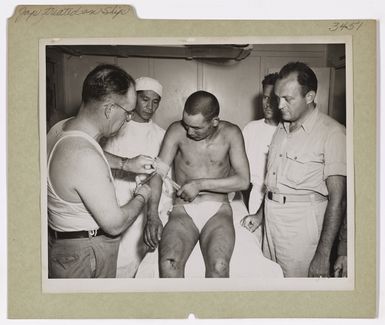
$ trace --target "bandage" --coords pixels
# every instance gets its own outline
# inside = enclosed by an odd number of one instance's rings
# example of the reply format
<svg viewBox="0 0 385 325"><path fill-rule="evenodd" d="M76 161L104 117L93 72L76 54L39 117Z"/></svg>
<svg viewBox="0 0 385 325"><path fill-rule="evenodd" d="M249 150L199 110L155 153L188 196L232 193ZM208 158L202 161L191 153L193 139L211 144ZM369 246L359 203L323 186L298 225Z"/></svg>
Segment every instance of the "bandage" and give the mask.
<svg viewBox="0 0 385 325"><path fill-rule="evenodd" d="M167 179L173 187L174 189L178 190L182 187L174 181L169 177L168 178L168 173L170 169L170 166L166 163L162 161L159 157L156 157L154 160L154 164L155 172L159 175L160 175L163 180Z"/></svg>

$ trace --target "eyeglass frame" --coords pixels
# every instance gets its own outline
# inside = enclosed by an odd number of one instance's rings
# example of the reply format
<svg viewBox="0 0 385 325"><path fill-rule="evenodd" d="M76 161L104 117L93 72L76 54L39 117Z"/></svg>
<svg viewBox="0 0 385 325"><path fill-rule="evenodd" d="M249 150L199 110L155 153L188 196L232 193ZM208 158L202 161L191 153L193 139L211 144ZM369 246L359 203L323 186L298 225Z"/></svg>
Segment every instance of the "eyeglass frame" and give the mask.
<svg viewBox="0 0 385 325"><path fill-rule="evenodd" d="M112 104L115 105L124 110L126 114L126 118L125 121L128 122L131 120L134 114L134 111L132 110L130 111L126 109L126 108L115 102Z"/></svg>

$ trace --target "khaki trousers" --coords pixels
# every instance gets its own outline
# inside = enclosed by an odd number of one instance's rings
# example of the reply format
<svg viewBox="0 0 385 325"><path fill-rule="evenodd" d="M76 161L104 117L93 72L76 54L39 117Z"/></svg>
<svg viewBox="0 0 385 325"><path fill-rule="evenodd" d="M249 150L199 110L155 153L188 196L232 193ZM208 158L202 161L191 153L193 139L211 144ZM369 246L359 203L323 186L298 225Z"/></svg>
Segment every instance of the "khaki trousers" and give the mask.
<svg viewBox="0 0 385 325"><path fill-rule="evenodd" d="M314 256L320 237L324 216L328 201L300 202L288 202L284 204L269 200L266 196L265 203L265 214L263 240L263 252L266 257L277 263L281 266L285 277L307 277L310 264Z"/></svg>

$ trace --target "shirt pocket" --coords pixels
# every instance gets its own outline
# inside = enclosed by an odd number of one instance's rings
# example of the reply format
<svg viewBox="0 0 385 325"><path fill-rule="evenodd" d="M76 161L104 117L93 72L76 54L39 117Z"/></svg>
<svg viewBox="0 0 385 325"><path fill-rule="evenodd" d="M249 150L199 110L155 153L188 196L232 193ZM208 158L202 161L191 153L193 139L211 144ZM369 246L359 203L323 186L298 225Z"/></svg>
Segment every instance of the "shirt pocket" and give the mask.
<svg viewBox="0 0 385 325"><path fill-rule="evenodd" d="M307 184L305 185L316 186L322 180L323 170L323 159L321 154L311 153L307 153L289 152L289 150L286 154L286 167L284 173L286 179L291 183L296 185Z"/></svg>

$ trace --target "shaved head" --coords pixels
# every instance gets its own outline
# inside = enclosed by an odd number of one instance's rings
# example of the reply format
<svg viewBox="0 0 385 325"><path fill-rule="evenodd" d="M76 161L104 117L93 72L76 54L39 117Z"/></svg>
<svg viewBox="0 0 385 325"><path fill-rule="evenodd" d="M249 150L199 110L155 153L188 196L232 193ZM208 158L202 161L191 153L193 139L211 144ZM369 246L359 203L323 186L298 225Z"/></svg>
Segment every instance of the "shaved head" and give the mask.
<svg viewBox="0 0 385 325"><path fill-rule="evenodd" d="M219 107L219 103L216 97L212 94L208 92L204 91L197 91L190 95L187 99L185 104L184 111L189 115L193 115L202 114L207 121L209 121L216 117L218 117L220 109Z"/></svg>

